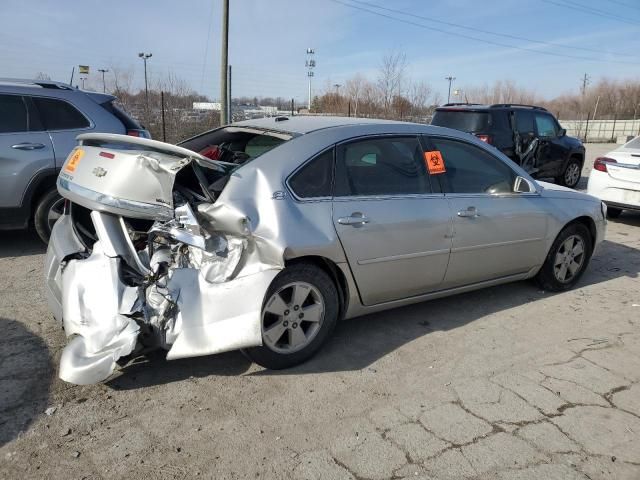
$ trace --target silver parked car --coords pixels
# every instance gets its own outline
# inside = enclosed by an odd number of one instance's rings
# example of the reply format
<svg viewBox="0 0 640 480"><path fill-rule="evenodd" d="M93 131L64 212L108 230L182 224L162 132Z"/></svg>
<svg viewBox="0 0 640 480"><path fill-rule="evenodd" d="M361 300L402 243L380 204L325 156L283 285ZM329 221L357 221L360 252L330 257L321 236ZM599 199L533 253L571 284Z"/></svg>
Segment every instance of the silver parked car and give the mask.
<svg viewBox="0 0 640 480"><path fill-rule="evenodd" d="M166 348L168 360L240 349L262 366L276 369L290 367L309 359L329 337L338 320L506 282L534 278L547 290L562 291L577 283L605 232L605 206L592 196L534 180L496 149L465 133L438 127L387 121L323 117L279 117L242 122L208 132L176 146L155 141L108 134L83 134L58 177L58 190L67 200L64 214L54 227L46 259L46 284L50 309L72 339L62 353L60 375L66 381L82 384L104 380L113 372L116 360L156 348Z"/></svg>
<svg viewBox="0 0 640 480"><path fill-rule="evenodd" d="M115 104L116 98L111 95L81 90L70 85L52 81L11 79L1 78L0 83L0 230L23 229L32 224L42 240L47 242L54 222L59 218L62 210L62 200L56 189L56 180L61 167L71 151L76 145L76 136L81 133L92 132L104 132L149 137L149 133Z"/></svg>

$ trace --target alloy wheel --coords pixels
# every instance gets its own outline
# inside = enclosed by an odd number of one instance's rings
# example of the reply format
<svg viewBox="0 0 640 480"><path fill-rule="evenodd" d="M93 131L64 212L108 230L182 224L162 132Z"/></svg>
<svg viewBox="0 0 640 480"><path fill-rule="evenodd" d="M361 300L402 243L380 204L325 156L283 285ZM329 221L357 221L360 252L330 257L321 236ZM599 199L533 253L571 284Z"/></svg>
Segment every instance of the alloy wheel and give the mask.
<svg viewBox="0 0 640 480"><path fill-rule="evenodd" d="M576 163L570 163L567 168L564 177L566 186L574 186L578 183L580 176L580 166Z"/></svg>
<svg viewBox="0 0 640 480"><path fill-rule="evenodd" d="M579 273L585 259L585 247L583 239L577 235L571 235L562 243L556 254L554 264L554 274L557 280L563 283L568 283Z"/></svg>
<svg viewBox="0 0 640 480"><path fill-rule="evenodd" d="M47 216L47 224L50 232L51 231L56 221L62 216L64 207L64 198L60 198L54 202L50 207Z"/></svg>
<svg viewBox="0 0 640 480"><path fill-rule="evenodd" d="M270 297L264 307L262 317L262 331L264 344L274 351L280 353L289 354L300 350L307 346L315 337L320 330L324 320L325 306L324 300L319 290L314 286L305 282L295 282L283 286Z"/></svg>

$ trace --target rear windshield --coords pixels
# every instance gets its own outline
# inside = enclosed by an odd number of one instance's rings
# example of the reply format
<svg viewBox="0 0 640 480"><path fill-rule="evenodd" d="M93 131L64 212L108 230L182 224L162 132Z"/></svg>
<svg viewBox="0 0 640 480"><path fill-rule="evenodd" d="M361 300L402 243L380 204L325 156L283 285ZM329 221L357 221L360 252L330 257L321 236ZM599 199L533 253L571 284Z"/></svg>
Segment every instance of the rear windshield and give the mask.
<svg viewBox="0 0 640 480"><path fill-rule="evenodd" d="M436 110L431 124L463 131L468 132L480 132L487 131L491 125L489 112L481 112L454 110Z"/></svg>
<svg viewBox="0 0 640 480"><path fill-rule="evenodd" d="M127 130L135 130L142 129L141 125L128 115L124 110L119 107L112 101L108 101L101 104L102 107L113 115L120 120Z"/></svg>
<svg viewBox="0 0 640 480"><path fill-rule="evenodd" d="M210 159L241 165L277 147L293 137L289 134L247 127L228 126L205 133L180 143L180 146L201 154Z"/></svg>
<svg viewBox="0 0 640 480"><path fill-rule="evenodd" d="M632 140L621 147L621 148L628 149L640 149L640 135Z"/></svg>

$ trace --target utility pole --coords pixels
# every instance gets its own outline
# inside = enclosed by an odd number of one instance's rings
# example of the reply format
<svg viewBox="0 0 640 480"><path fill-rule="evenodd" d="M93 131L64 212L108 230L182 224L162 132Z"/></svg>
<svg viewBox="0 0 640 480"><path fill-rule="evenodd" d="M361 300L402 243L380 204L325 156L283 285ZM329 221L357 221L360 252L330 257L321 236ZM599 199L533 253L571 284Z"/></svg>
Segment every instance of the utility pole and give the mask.
<svg viewBox="0 0 640 480"><path fill-rule="evenodd" d="M306 59L305 66L307 67L308 87L308 109L310 113L312 100L311 93L311 81L314 74L313 70L316 66L316 62L314 58L315 52L314 48L308 48L306 52L307 56L307 61Z"/></svg>
<svg viewBox="0 0 640 480"><path fill-rule="evenodd" d="M586 73L585 73L582 80L581 93L583 97L585 96L587 87L590 82L590 78L588 74Z"/></svg>
<svg viewBox="0 0 640 480"><path fill-rule="evenodd" d="M446 79L444 80L448 80L449 84L448 88L448 92L447 103L451 102L450 101L451 87L452 83L456 78L457 77L449 76L444 78Z"/></svg>
<svg viewBox="0 0 640 480"><path fill-rule="evenodd" d="M228 39L229 17L229 0L222 0L222 5L223 9L222 18L221 67L221 83L220 87L221 109L221 116L220 121L221 125L225 125L229 123L228 112L229 112L228 99Z"/></svg>
<svg viewBox="0 0 640 480"><path fill-rule="evenodd" d="M233 123L232 108L232 65L228 65L228 81L227 90L228 94L227 99L227 118L229 123Z"/></svg>
<svg viewBox="0 0 640 480"><path fill-rule="evenodd" d="M107 69L98 69L98 71L102 73L103 87L103 93L106 93L105 73L109 72L109 70Z"/></svg>
<svg viewBox="0 0 640 480"><path fill-rule="evenodd" d="M147 65L147 61L151 56L152 58L152 53L147 53L141 52L137 55L143 60L144 64L144 68L145 88L145 96L147 112L149 109L149 103L148 88Z"/></svg>

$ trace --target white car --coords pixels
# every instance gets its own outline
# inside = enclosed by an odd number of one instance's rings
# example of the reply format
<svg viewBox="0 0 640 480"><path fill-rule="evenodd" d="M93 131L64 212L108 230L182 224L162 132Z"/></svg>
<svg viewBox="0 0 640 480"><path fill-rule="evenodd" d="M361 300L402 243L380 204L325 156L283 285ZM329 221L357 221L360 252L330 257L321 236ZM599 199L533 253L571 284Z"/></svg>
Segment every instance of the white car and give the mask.
<svg viewBox="0 0 640 480"><path fill-rule="evenodd" d="M617 218L623 210L640 210L640 135L632 140L602 157L596 159L588 181L587 193L601 199L608 207L607 213L610 218Z"/></svg>

